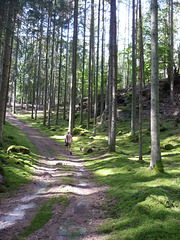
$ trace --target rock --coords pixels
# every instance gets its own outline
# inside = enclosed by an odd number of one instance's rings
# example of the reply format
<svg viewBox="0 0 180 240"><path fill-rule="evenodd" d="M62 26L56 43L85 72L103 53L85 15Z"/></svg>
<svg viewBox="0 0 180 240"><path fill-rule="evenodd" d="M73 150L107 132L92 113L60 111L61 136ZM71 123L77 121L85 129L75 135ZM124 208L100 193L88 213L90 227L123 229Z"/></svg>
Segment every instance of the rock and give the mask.
<svg viewBox="0 0 180 240"><path fill-rule="evenodd" d="M21 153L25 154L29 154L30 152L31 151L27 148L23 146L21 146L11 145L7 150L7 152L8 154L12 152Z"/></svg>
<svg viewBox="0 0 180 240"><path fill-rule="evenodd" d="M83 201L78 203L72 208L72 212L75 214L82 214L86 212L87 211L87 207L85 201Z"/></svg>
<svg viewBox="0 0 180 240"><path fill-rule="evenodd" d="M87 153L92 153L93 151L93 149L91 148L87 150Z"/></svg>

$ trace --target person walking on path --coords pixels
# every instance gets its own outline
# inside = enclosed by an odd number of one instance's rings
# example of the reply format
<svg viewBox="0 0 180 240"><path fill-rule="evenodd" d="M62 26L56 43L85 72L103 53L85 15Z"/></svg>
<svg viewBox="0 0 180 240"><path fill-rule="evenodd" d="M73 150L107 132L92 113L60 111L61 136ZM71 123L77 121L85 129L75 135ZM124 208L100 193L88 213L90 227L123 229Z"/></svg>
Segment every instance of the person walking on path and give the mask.
<svg viewBox="0 0 180 240"><path fill-rule="evenodd" d="M72 134L71 136L70 132L69 130L65 138L65 142L67 143L66 148L67 146L67 151L68 153L68 149L69 147L69 152L71 156L72 154L71 148L72 142Z"/></svg>

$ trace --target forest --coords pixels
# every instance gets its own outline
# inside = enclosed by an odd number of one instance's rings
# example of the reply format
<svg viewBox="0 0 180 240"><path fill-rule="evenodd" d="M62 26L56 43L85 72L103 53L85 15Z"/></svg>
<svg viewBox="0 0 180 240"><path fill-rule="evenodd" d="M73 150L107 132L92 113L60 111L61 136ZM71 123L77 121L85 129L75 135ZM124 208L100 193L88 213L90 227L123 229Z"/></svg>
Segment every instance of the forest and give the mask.
<svg viewBox="0 0 180 240"><path fill-rule="evenodd" d="M179 239L178 228L180 220L178 216L180 206L178 190L179 192L180 115L180 2L175 0L17 0L1 0L0 5L0 187L0 202L9 193L32 181L33 172L38 164L38 152L49 159L56 157L50 152L58 150L62 159L68 159L64 146L64 136L69 130L73 138L72 149L73 153L72 160L76 155L83 160L85 165L93 175L93 180L109 186L108 195L104 201L99 200L100 195L96 196L99 211L106 212L104 217L105 223L98 227L98 237L89 239ZM63 148L51 150L47 147L55 144L47 141L38 148L38 144L35 139L36 133L32 131L34 135L32 139L27 125L27 131L21 128L26 123L57 142ZM26 227L22 234L18 228L8 235L0 231L0 238L7 239L33 239L35 230ZM64 204L64 210L68 205L68 200L58 196L47 201L51 209L53 204ZM66 234L67 239L75 239L88 235L82 225L75 237ZM45 238L38 232L40 239L66 239L55 236L54 238ZM71 185L74 180L67 178L60 179ZM11 117L15 118L23 123L14 123ZM23 135L15 128L16 124L22 130ZM76 166L73 170L64 165L68 168L64 171L77 171ZM42 224L36 231L47 225ZM5 221L0 216L0 223ZM36 151L32 143L37 147ZM44 137L37 135L40 139ZM72 232L65 226L66 230Z"/></svg>

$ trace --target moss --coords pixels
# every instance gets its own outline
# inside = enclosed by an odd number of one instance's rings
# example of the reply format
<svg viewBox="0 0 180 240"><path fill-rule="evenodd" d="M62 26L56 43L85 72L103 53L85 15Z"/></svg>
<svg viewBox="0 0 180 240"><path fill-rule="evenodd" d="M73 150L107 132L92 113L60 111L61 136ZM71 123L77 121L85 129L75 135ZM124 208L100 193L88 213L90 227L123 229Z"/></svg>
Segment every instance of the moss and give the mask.
<svg viewBox="0 0 180 240"><path fill-rule="evenodd" d="M164 167L162 163L162 161L157 161L155 166L154 169L157 173L164 173Z"/></svg>
<svg viewBox="0 0 180 240"><path fill-rule="evenodd" d="M11 145L7 150L7 152L8 154L12 152L21 153L25 154L29 154L30 152L31 151L27 148L23 146L19 146Z"/></svg>
<svg viewBox="0 0 180 240"><path fill-rule="evenodd" d="M175 147L171 144L166 144L164 147L165 150L171 150Z"/></svg>

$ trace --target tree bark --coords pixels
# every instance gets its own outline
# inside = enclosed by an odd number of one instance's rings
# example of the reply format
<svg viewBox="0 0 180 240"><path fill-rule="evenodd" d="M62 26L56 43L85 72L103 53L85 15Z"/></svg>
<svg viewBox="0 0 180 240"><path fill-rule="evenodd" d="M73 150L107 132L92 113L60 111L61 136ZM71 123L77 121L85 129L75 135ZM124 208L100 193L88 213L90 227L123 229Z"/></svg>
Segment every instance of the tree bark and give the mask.
<svg viewBox="0 0 180 240"><path fill-rule="evenodd" d="M170 50L170 95L171 103L174 104L174 70L173 72L174 61L173 57L174 57L173 51L174 47L173 38L174 40L173 33L173 0L170 1L171 8L170 12L171 12L170 16L172 17L170 18L171 20L170 22L171 26L170 30L171 34L171 38L170 45L171 45Z"/></svg>
<svg viewBox="0 0 180 240"><path fill-rule="evenodd" d="M73 42L73 50L72 67L72 73L71 90L70 106L69 117L69 129L71 133L72 131L75 126L75 112L76 94L76 80L77 62L77 42L78 24L78 0L75 0L74 13L74 25Z"/></svg>
<svg viewBox="0 0 180 240"><path fill-rule="evenodd" d="M96 135L96 130L97 118L97 114L98 98L98 84L99 68L99 43L100 27L100 0L99 0L98 13L98 29L97 44L97 53L96 60L97 58L96 63L96 73L95 88L95 98L94 113L94 135Z"/></svg>
<svg viewBox="0 0 180 240"><path fill-rule="evenodd" d="M157 170L158 171L163 172L163 167L161 159L160 142L159 118L159 92L158 71L158 7L157 0L151 0L151 158L150 167L152 170L155 166Z"/></svg>
<svg viewBox="0 0 180 240"><path fill-rule="evenodd" d="M131 135L133 136L135 135L136 119L136 63L135 48L135 40L136 36L135 29L135 0L133 0L133 4L132 8L133 12L132 29L132 101L131 118Z"/></svg>
<svg viewBox="0 0 180 240"><path fill-rule="evenodd" d="M66 113L67 97L67 81L68 65L69 49L69 20L68 22L68 30L67 35L66 50L66 63L65 78L65 82L64 97L64 103L63 118L65 121L66 117Z"/></svg>
<svg viewBox="0 0 180 240"><path fill-rule="evenodd" d="M141 6L141 0L139 0L139 48L140 58L139 75L139 161L141 161L143 160L142 155L142 122L143 113L142 100L142 93L143 75L143 47L142 30L142 23Z"/></svg>
<svg viewBox="0 0 180 240"><path fill-rule="evenodd" d="M102 17L102 25L103 23L102 30L102 45L101 60L101 108L100 112L101 116L102 116L104 109L104 60L105 62L104 55L104 45L105 39L104 35L105 37L104 21L104 0L103 0Z"/></svg>
<svg viewBox="0 0 180 240"><path fill-rule="evenodd" d="M56 118L56 125L58 125L59 119L59 113L60 97L60 91L61 81L61 77L62 61L62 55L63 47L62 49L63 44L62 40L63 34L63 27L61 27L61 34L60 49L60 55L59 70L58 85L58 96L57 101L58 99L57 103L57 107Z"/></svg>
<svg viewBox="0 0 180 240"><path fill-rule="evenodd" d="M12 0L9 2L8 11L8 16L6 33L4 51L4 55L3 66L2 77L0 95L0 142L4 141L3 140L3 128L4 118L5 112L4 114L6 101L6 96L8 81L9 68L11 51L11 43L12 25L13 6L13 2Z"/></svg>
<svg viewBox="0 0 180 240"><path fill-rule="evenodd" d="M109 89L109 120L108 139L108 146L110 152L115 151L116 139L116 126L117 106L117 54L116 35L116 0L111 0L111 7L110 26L110 70Z"/></svg>
<svg viewBox="0 0 180 240"><path fill-rule="evenodd" d="M94 0L91 0L91 18L90 33L90 37L89 54L89 77L88 94L88 102L87 119L87 130L89 127L90 118L92 117L92 99L93 87L94 69Z"/></svg>
<svg viewBox="0 0 180 240"><path fill-rule="evenodd" d="M50 24L50 20L49 11L48 14L48 18L47 16L48 20L47 31L46 48L46 64L45 68L46 74L45 80L44 93L44 104L43 109L44 107L43 111L44 115L43 121L43 125L46 125L46 120L47 116L46 118L47 113L46 115L47 105L47 92L48 76L48 72L49 56L49 32Z"/></svg>
<svg viewBox="0 0 180 240"><path fill-rule="evenodd" d="M85 61L85 54L86 38L86 6L87 0L85 0L84 13L84 32L83 47L83 60L82 75L82 79L81 94L81 101L80 116L80 124L84 123L83 122L83 107L84 91L84 77Z"/></svg>
<svg viewBox="0 0 180 240"><path fill-rule="evenodd" d="M35 115L35 119L37 119L37 111L40 105L40 93L41 77L41 71L42 55L42 47L43 31L43 24L44 18L43 13L43 9L42 7L41 18L40 31L39 46L39 54L38 69L38 77L37 81L36 96L36 100Z"/></svg>

